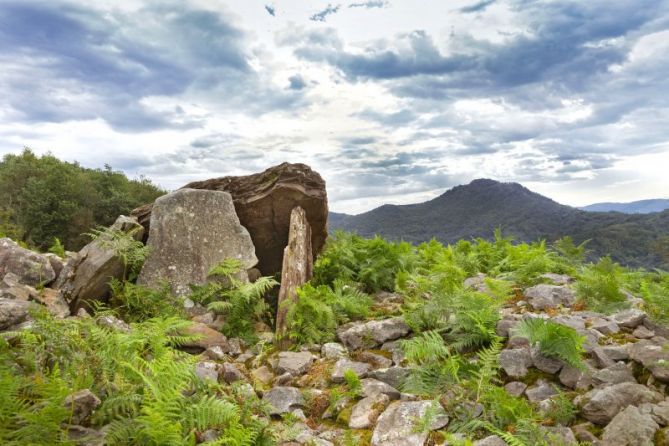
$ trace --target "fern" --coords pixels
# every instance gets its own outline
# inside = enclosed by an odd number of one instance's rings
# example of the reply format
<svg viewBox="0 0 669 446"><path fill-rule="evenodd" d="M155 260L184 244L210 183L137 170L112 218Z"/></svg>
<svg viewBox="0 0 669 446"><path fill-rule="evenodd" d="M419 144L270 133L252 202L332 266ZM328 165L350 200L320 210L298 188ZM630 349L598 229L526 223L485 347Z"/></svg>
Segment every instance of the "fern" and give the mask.
<svg viewBox="0 0 669 446"><path fill-rule="evenodd" d="M584 269L581 276L577 281L576 288L580 301L595 311L606 313L612 312L630 306L621 290L622 272L622 268L608 257L604 257L598 263L590 265Z"/></svg>
<svg viewBox="0 0 669 446"><path fill-rule="evenodd" d="M121 231L112 227L99 227L87 235L102 247L113 251L117 257L121 259L124 267L122 278L125 280L131 281L136 279L147 256L149 251L149 247L144 245L141 241L135 239L135 235L141 228L136 228L128 232Z"/></svg>
<svg viewBox="0 0 669 446"><path fill-rule="evenodd" d="M546 320L538 318L527 318L515 327L514 334L518 336L527 338L532 345L537 345L542 355L559 359L574 367L580 368L584 368L582 357L584 351L583 346L585 338L577 333L575 329L557 323L550 320Z"/></svg>
<svg viewBox="0 0 669 446"><path fill-rule="evenodd" d="M296 344L319 343L329 342L334 339L337 321L334 311L321 297L320 291L309 284L306 284L297 290L298 298L296 302L287 302L290 306L287 313L286 319L288 323L287 329L289 338Z"/></svg>

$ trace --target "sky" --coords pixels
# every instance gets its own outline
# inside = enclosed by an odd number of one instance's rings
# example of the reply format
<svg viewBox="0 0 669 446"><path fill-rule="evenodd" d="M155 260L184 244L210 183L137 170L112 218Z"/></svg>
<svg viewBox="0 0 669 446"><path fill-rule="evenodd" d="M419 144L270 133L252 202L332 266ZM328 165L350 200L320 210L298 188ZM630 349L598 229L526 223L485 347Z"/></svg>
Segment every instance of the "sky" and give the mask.
<svg viewBox="0 0 669 446"><path fill-rule="evenodd" d="M284 161L307 163L326 179L331 210L357 214L385 203L402 204L430 200L452 187L479 178L518 182L559 202L577 206L603 201L628 201L669 196L669 0L532 1L528 0L351 0L347 1L163 0L0 0L0 155L19 152L25 147L94 168L107 164L134 177L143 175L169 190L191 181L221 176L253 173Z"/></svg>

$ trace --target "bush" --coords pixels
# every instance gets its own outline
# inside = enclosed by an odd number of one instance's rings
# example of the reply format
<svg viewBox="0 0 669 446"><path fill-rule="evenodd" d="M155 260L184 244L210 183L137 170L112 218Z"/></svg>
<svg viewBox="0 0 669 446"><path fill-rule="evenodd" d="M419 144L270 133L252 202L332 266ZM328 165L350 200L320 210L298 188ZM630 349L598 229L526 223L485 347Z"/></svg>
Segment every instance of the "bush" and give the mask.
<svg viewBox="0 0 669 446"><path fill-rule="evenodd" d="M584 367L582 359L584 337L578 334L575 329L557 323L550 320L546 320L538 318L527 318L517 325L513 332L516 335L529 339L531 345L537 345L541 354L547 357L557 358L574 367L580 368Z"/></svg>
<svg viewBox="0 0 669 446"><path fill-rule="evenodd" d="M337 327L337 319L333 310L322 298L322 292L321 287L315 288L311 284L306 284L297 290L298 299L295 303L287 302L291 304L288 310L286 318L288 322L287 331L289 339L296 344L321 343L332 341L335 337L335 331Z"/></svg>
<svg viewBox="0 0 669 446"><path fill-rule="evenodd" d="M580 301L584 303L589 308L597 312L610 313L628 306L625 296L621 290L621 285L623 269L608 257L603 257L598 263L590 265L583 270L581 275L576 284L576 288Z"/></svg>

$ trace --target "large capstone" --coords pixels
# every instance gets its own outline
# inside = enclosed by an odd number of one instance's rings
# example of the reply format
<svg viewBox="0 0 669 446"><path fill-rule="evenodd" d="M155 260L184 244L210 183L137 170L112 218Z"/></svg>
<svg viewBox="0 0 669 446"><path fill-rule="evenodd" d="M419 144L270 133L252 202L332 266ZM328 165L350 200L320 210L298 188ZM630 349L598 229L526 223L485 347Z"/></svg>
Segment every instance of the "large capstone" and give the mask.
<svg viewBox="0 0 669 446"><path fill-rule="evenodd" d="M327 224L328 210L325 183L321 176L306 165L284 163L267 169L263 172L247 176L231 176L190 183L183 188L224 191L229 193L232 197L237 214L241 223L249 232L256 248L256 254L259 260L258 267L265 276L281 271L284 247L287 247L291 212L296 206L304 209L311 230L313 258L320 252L327 237ZM148 229L151 224L152 203L133 210L131 214L137 216L141 224Z"/></svg>
<svg viewBox="0 0 669 446"><path fill-rule="evenodd" d="M227 259L236 259L242 263L242 280L246 278L246 270L252 268L257 262L253 245L249 233L240 223L230 194L226 192L190 189L180 189L156 200L151 217L150 233L148 240L149 254L138 279L138 283L152 287L157 287L166 280L169 284L173 293L178 296L185 296L191 292L190 284L204 284L208 279L208 274L212 267Z"/></svg>

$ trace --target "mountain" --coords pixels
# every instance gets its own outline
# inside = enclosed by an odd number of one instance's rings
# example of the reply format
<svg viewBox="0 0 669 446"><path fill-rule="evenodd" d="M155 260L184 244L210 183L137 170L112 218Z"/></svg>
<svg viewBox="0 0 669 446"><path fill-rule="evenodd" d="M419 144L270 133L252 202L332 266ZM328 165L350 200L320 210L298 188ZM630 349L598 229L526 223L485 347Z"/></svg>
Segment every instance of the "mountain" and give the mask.
<svg viewBox="0 0 669 446"><path fill-rule="evenodd" d="M597 203L578 208L587 211L605 212L612 211L633 214L643 214L663 211L669 209L669 199L650 199L644 200L623 203L613 202Z"/></svg>
<svg viewBox="0 0 669 446"><path fill-rule="evenodd" d="M610 254L613 259L629 266L657 267L663 263L657 248L662 237L669 239L669 210L653 214L623 214L615 212L588 212L560 204L546 197L531 191L517 183L503 183L487 179L477 179L466 185L454 187L435 199L422 203L407 205L384 205L368 212L352 216L337 216L329 222L331 230L340 229L357 233L367 237L377 234L390 239L419 243L434 238L445 243L453 243L460 239L469 239L477 237L491 238L495 228L500 227L504 234L521 241L531 241L544 239L550 242L569 234L577 244L589 239L588 247L593 255L600 256Z"/></svg>

